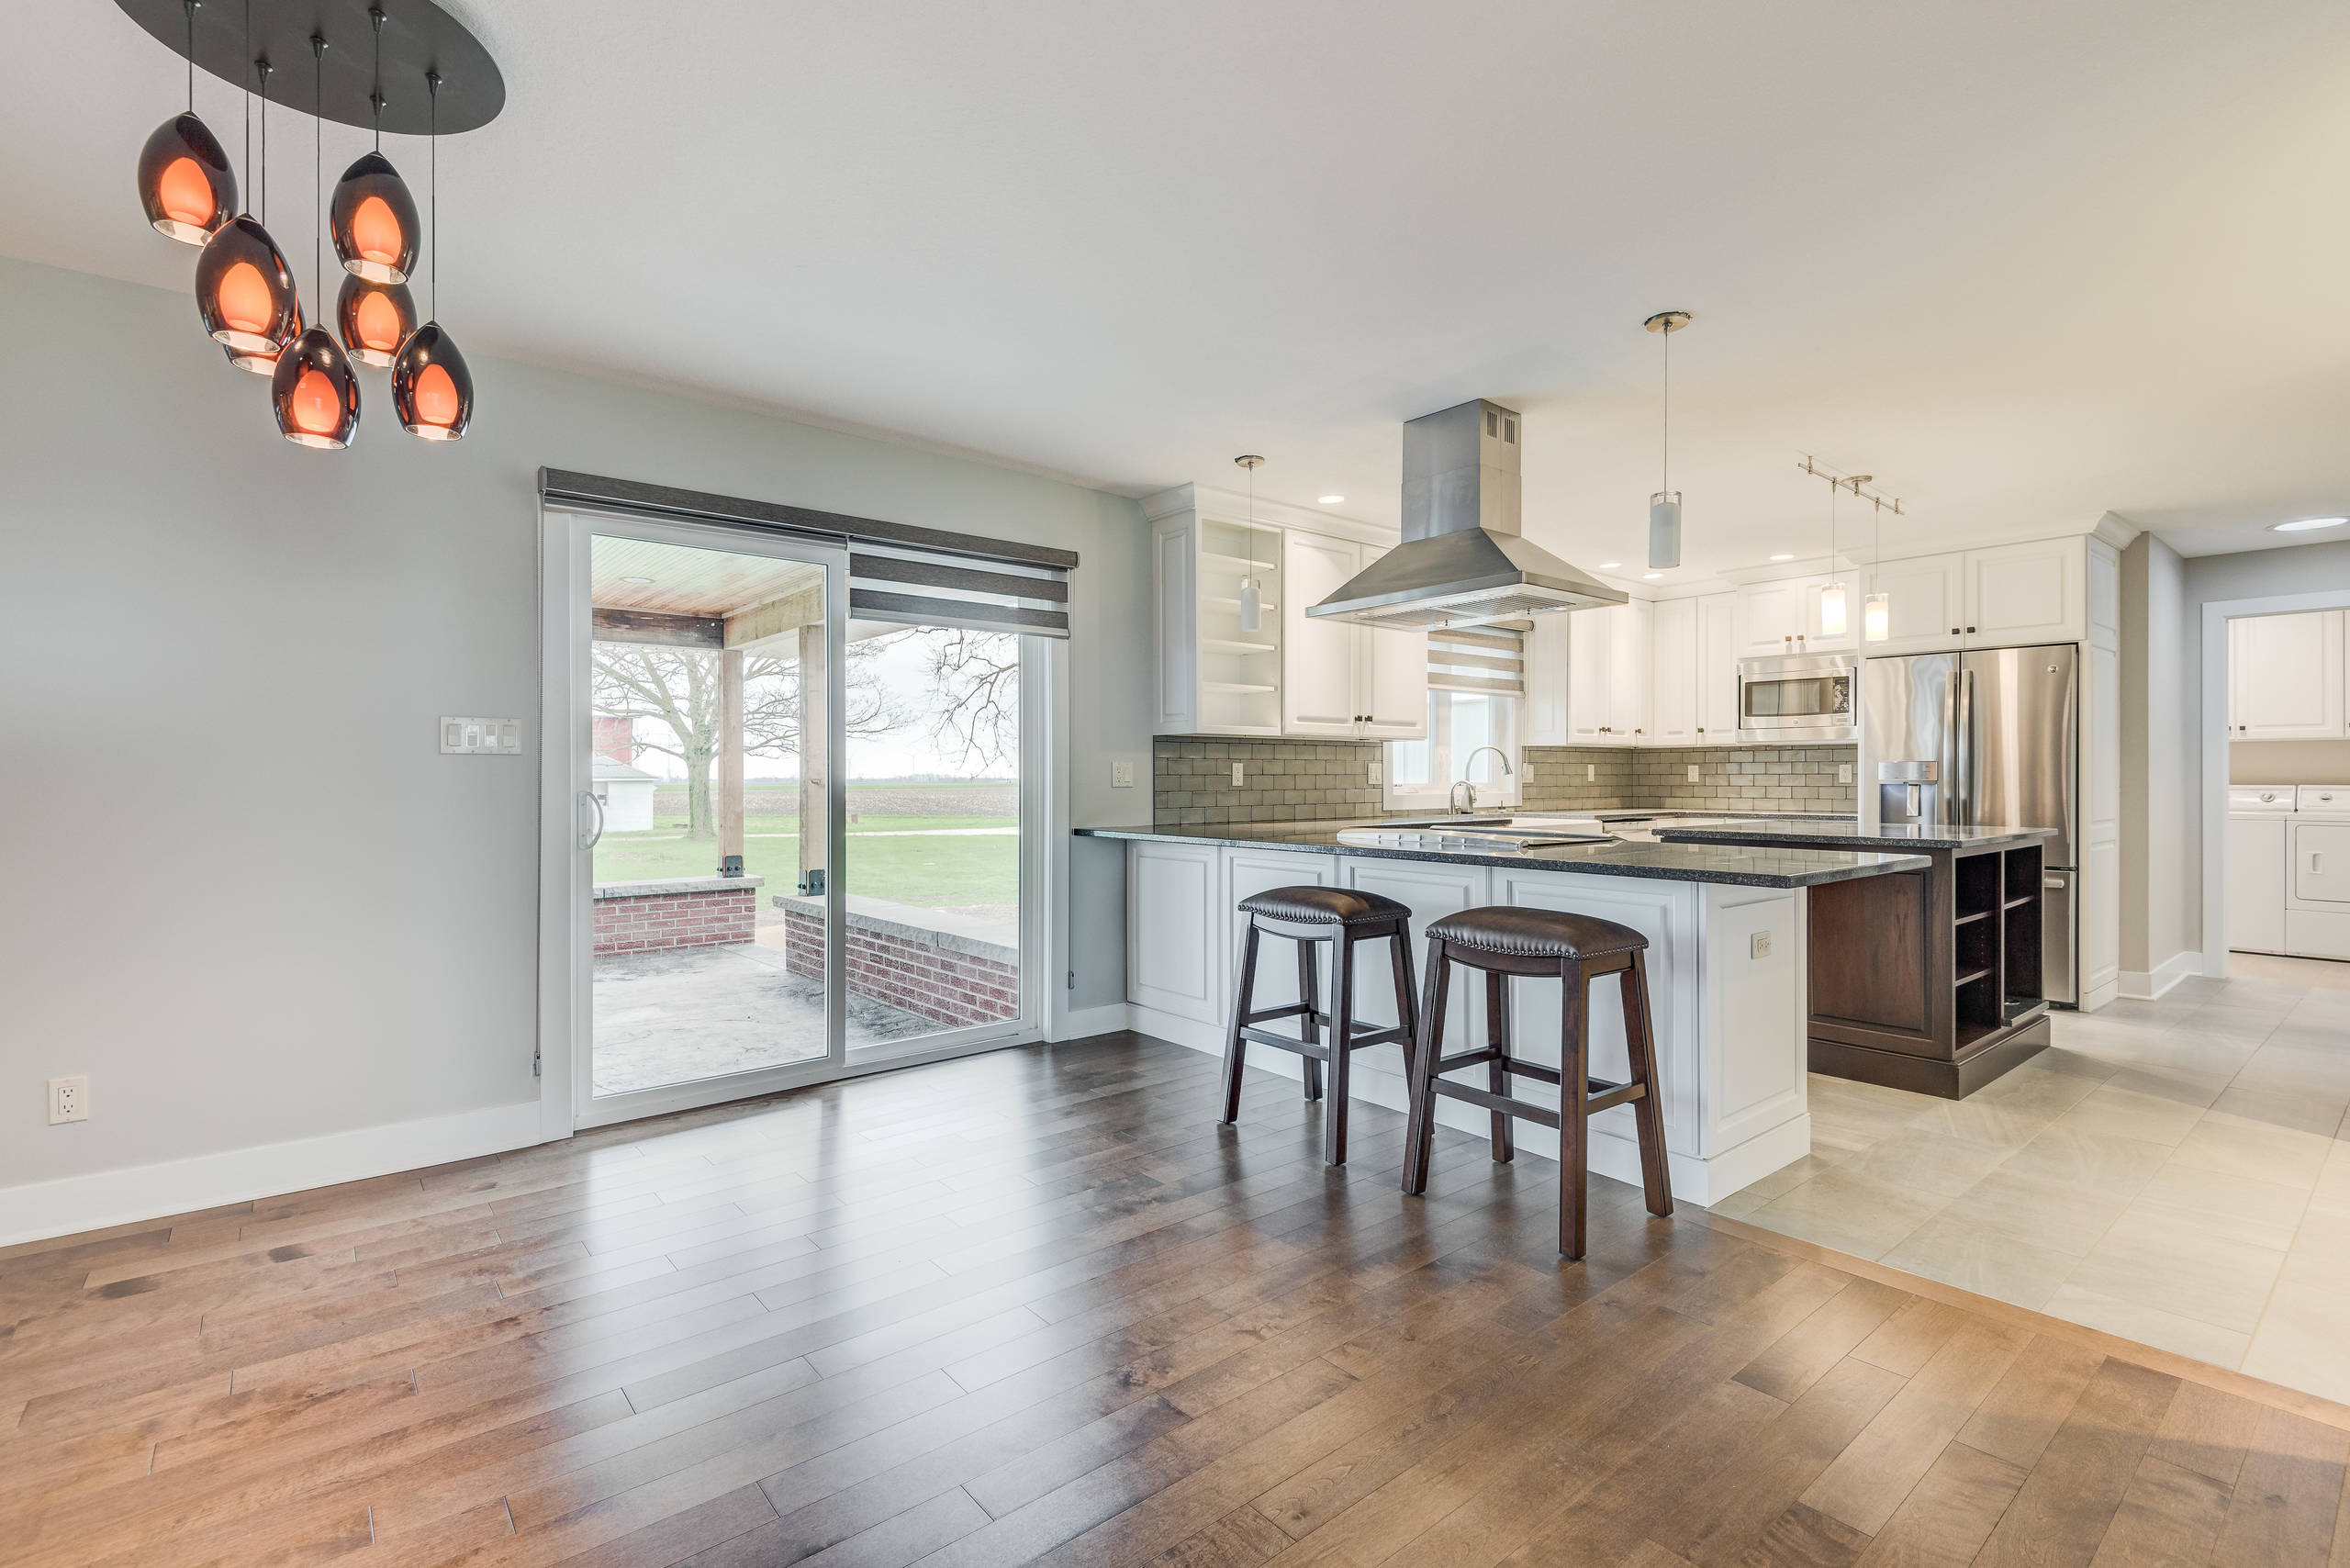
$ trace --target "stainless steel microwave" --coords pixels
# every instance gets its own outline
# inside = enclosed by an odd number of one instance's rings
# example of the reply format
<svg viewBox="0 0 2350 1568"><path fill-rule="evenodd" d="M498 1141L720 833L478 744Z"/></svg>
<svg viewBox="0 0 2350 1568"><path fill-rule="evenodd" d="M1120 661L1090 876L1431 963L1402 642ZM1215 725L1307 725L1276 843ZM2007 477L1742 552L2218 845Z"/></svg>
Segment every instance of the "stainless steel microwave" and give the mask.
<svg viewBox="0 0 2350 1568"><path fill-rule="evenodd" d="M1857 658L1851 655L1810 655L1748 659L1740 662L1739 735L1742 744L1853 742L1857 737Z"/></svg>

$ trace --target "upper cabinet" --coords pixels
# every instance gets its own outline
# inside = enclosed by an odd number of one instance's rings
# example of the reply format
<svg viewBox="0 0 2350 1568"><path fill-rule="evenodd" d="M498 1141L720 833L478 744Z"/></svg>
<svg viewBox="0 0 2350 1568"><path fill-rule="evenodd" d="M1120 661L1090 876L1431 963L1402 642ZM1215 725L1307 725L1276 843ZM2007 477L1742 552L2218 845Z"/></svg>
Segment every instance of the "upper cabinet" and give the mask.
<svg viewBox="0 0 2350 1568"><path fill-rule="evenodd" d="M1569 717L1569 674L1572 612L1556 612L1535 615L1525 639L1526 696L1520 731L1521 745L1530 746L1554 746L1572 744Z"/></svg>
<svg viewBox="0 0 2350 1568"><path fill-rule="evenodd" d="M1659 744L1649 734L1650 724L1652 604L1638 599L1625 604L1568 613L1570 647L1568 704L1570 744L1630 745Z"/></svg>
<svg viewBox="0 0 2350 1568"><path fill-rule="evenodd" d="M1696 599L1698 648L1695 668L1697 689L1697 738L1700 745L1720 745L1736 744L1740 704L1735 594L1722 592Z"/></svg>
<svg viewBox="0 0 2350 1568"><path fill-rule="evenodd" d="M1967 647L2011 646L2038 642L2079 641L2087 636L2086 540L2076 537L1964 552L1965 578L1964 634Z"/></svg>
<svg viewBox="0 0 2350 1568"><path fill-rule="evenodd" d="M2230 622L2229 734L2238 740L2341 739L2345 734L2345 611L2330 610L2234 619Z"/></svg>
<svg viewBox="0 0 2350 1568"><path fill-rule="evenodd" d="M1808 633L1818 579L1790 578L1740 587L1735 593L1738 655L1741 658L1793 655L1798 652L1798 641Z"/></svg>
<svg viewBox="0 0 2350 1568"><path fill-rule="evenodd" d="M1700 744L1697 664L1700 649L1698 599L1682 599L1657 601L1653 608L1653 642L1651 727L1653 743L1662 745L1690 745Z"/></svg>
<svg viewBox="0 0 2350 1568"><path fill-rule="evenodd" d="M1154 597L1158 633L1155 733L1274 736L1281 734L1281 641L1283 567L1281 530L1211 521L1189 512L1154 523ZM1263 605L1257 630L1243 629L1240 620L1240 588L1253 569Z"/></svg>
<svg viewBox="0 0 2350 1568"><path fill-rule="evenodd" d="M1285 734L1355 738L1362 711L1358 697L1360 628L1354 623L1308 616L1305 608L1327 597L1359 571L1360 546L1353 543L1288 531L1282 536L1284 587L1281 613L1282 649L1280 694L1280 729Z"/></svg>
<svg viewBox="0 0 2350 1568"><path fill-rule="evenodd" d="M2087 557L2083 538L2072 538L1888 561L1848 572L1846 618L1841 634L1828 632L1819 607L1830 579L1821 577L1788 578L1748 585L1737 589L1740 657L1853 651L1871 657L2087 639L2089 623ZM1863 640L1866 595L1881 591L1888 596L1888 638L1876 644Z"/></svg>
<svg viewBox="0 0 2350 1568"><path fill-rule="evenodd" d="M1362 738L1385 741L1417 739L1427 735L1428 707L1428 658L1427 635L1423 633L1355 627L1360 640L1357 661ZM1384 552L1368 544L1360 549L1361 564L1367 567Z"/></svg>
<svg viewBox="0 0 2350 1568"><path fill-rule="evenodd" d="M1862 574L1865 592L1884 592L1889 597L1888 638L1882 643L1863 644L1870 655L1903 655L1955 648L1964 641L1966 573L1964 554L1956 553L1881 563Z"/></svg>

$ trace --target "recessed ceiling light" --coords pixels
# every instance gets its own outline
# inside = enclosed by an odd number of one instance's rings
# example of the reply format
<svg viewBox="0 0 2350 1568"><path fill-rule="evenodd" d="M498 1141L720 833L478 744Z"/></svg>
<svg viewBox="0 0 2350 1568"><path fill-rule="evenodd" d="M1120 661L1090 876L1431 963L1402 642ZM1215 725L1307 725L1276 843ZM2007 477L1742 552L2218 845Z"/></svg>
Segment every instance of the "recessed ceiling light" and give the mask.
<svg viewBox="0 0 2350 1568"><path fill-rule="evenodd" d="M1609 562L1600 564L1595 569L1605 571L1619 569L1621 566L1621 562Z"/></svg>
<svg viewBox="0 0 2350 1568"><path fill-rule="evenodd" d="M2270 525L2270 532L2295 532L2328 529L2350 523L2350 518L2336 516L2302 519Z"/></svg>
<svg viewBox="0 0 2350 1568"><path fill-rule="evenodd" d="M1334 505L1343 503L1346 498L1342 495L1326 495L1318 498L1318 504L1326 505Z"/></svg>
<svg viewBox="0 0 2350 1568"><path fill-rule="evenodd" d="M1785 562L1794 559L1793 554L1774 554L1768 558L1773 562Z"/></svg>
<svg viewBox="0 0 2350 1568"><path fill-rule="evenodd" d="M632 576L621 577L621 582L632 586L650 586L655 579L647 577L641 577Z"/></svg>
<svg viewBox="0 0 2350 1568"><path fill-rule="evenodd" d="M1644 574L1644 578L1648 580L1654 580L1659 579L1663 576L1663 572L1651 571Z"/></svg>

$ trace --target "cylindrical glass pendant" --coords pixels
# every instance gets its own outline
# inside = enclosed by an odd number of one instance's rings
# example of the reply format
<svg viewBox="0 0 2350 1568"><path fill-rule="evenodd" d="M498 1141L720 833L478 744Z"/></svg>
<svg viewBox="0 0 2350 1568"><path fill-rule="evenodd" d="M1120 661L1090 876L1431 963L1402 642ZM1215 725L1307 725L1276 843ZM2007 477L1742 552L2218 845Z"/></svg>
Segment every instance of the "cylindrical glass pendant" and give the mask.
<svg viewBox="0 0 2350 1568"><path fill-rule="evenodd" d="M336 314L338 336L348 352L360 363L377 368L388 368L417 324L415 305L409 290L405 285L375 283L347 274L340 289Z"/></svg>
<svg viewBox="0 0 2350 1568"><path fill-rule="evenodd" d="M1889 640L1890 601L1888 592L1879 591L1867 594L1863 600L1863 640L1872 643L1879 643Z"/></svg>
<svg viewBox="0 0 2350 1568"><path fill-rule="evenodd" d="M274 352L297 335L300 311L296 288L283 256L265 230L247 213L225 222L207 241L196 268L196 287L200 314L207 331L216 341L248 353Z"/></svg>
<svg viewBox="0 0 2350 1568"><path fill-rule="evenodd" d="M404 427L413 435L431 441L455 441L466 432L473 410L474 391L469 371L457 347L437 322L428 322L409 336L392 365L392 393L395 410Z"/></svg>
<svg viewBox="0 0 2350 1568"><path fill-rule="evenodd" d="M1239 593L1238 614L1239 624L1242 630L1253 632L1261 629L1261 593L1253 577L1243 581Z"/></svg>
<svg viewBox="0 0 2350 1568"><path fill-rule="evenodd" d="M1819 606L1819 624L1822 637L1840 637L1847 634L1849 628L1848 596L1846 585L1840 580L1827 585L1820 590Z"/></svg>
<svg viewBox="0 0 2350 1568"><path fill-rule="evenodd" d="M416 206L400 176L380 152L371 151L347 168L331 196L330 225L335 250L346 271L367 281L385 284L405 283L416 263L420 226Z"/></svg>
<svg viewBox="0 0 2350 1568"><path fill-rule="evenodd" d="M281 432L296 443L332 451L348 445L356 430L360 410L358 382L350 357L330 334L318 326L306 330L280 356L273 375L273 403Z"/></svg>
<svg viewBox="0 0 2350 1568"><path fill-rule="evenodd" d="M1651 495L1650 523L1648 566L1651 570L1677 568L1681 563L1681 499L1679 492L1658 492Z"/></svg>
<svg viewBox="0 0 2350 1568"><path fill-rule="evenodd" d="M200 246L237 211L237 184L221 146L198 117L189 111L162 124L147 140L139 159L137 179L143 211L151 227L175 241Z"/></svg>

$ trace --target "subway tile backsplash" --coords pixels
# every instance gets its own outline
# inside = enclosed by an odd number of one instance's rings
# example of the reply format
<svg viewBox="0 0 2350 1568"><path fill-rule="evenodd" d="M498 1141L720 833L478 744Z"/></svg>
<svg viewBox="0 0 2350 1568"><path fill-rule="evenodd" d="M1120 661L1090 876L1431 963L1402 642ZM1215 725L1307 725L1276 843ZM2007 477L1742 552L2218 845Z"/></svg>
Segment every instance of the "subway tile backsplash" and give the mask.
<svg viewBox="0 0 2350 1568"><path fill-rule="evenodd" d="M1856 765L1856 750L1850 745L1733 748L1536 747L1523 752L1524 810L1686 809L1843 814L1857 811L1856 787L1838 780L1838 769ZM1154 744L1154 823L1161 827L1337 820L1385 815L1381 789L1370 782L1370 766L1382 759L1382 745L1374 742L1160 736ZM1230 783L1233 764L1243 766L1243 785Z"/></svg>

